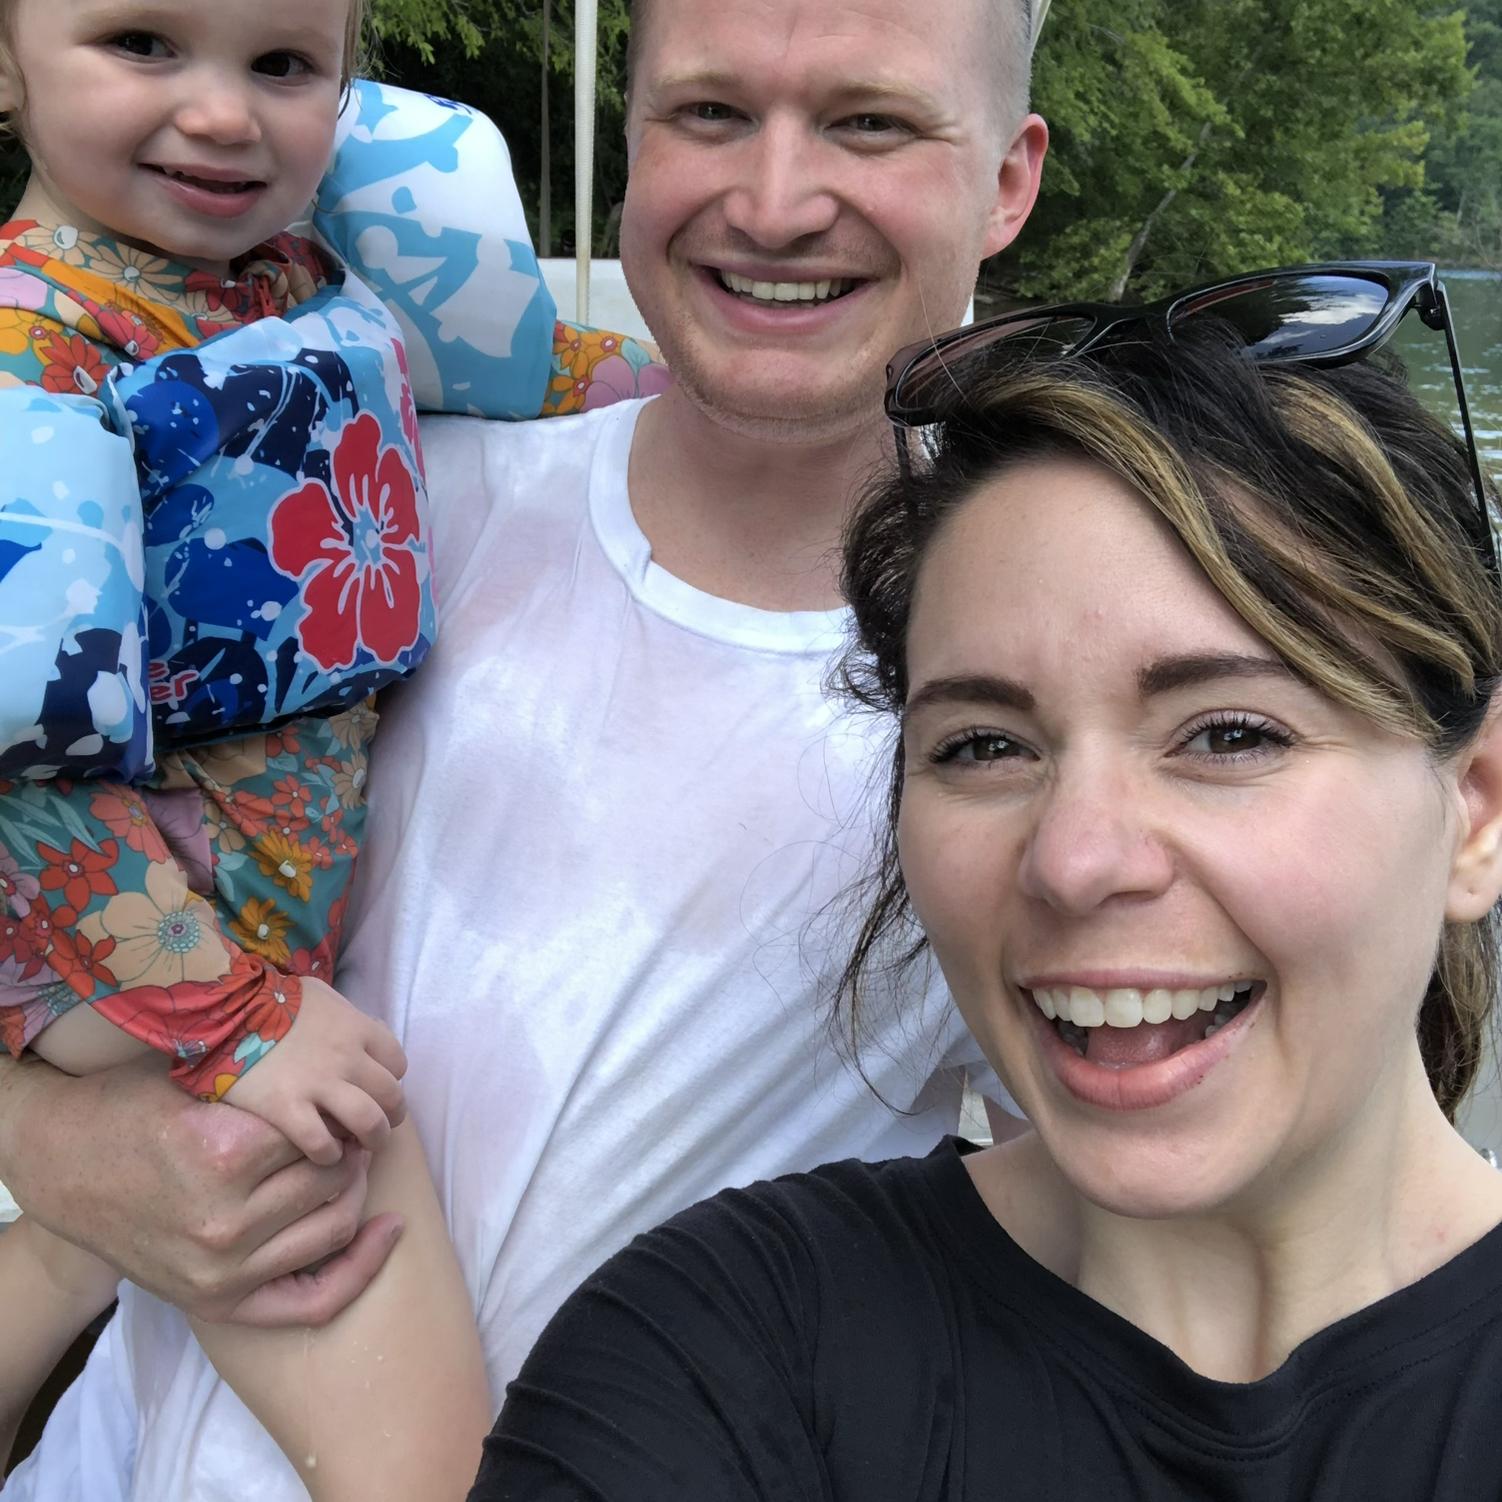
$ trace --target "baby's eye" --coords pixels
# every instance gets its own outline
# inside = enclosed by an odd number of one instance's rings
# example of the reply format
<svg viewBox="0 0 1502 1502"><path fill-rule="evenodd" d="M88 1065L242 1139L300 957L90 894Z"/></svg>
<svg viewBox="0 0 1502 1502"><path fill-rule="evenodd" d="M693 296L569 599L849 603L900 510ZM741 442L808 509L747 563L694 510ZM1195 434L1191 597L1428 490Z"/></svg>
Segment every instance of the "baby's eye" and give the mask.
<svg viewBox="0 0 1502 1502"><path fill-rule="evenodd" d="M140 57L163 57L169 55L169 49L164 39L148 32L129 32L120 34L109 39L109 44L118 50Z"/></svg>
<svg viewBox="0 0 1502 1502"><path fill-rule="evenodd" d="M296 77L313 71L312 64L306 59L294 53L282 51L276 51L262 55L255 60L253 67L255 71L265 76L282 79Z"/></svg>

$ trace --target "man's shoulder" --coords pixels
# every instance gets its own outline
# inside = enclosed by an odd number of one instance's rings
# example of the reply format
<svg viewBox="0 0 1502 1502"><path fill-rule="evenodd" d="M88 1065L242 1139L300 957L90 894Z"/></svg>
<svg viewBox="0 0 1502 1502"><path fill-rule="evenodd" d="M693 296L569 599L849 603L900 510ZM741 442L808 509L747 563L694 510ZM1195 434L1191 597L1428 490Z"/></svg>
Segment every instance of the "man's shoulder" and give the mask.
<svg viewBox="0 0 1502 1502"><path fill-rule="evenodd" d="M483 466L488 489L509 483L531 488L552 473L587 475L603 445L618 442L625 457L629 458L630 438L642 401L629 401L584 414L511 422L468 416L424 416L420 423L431 487L458 466L460 476L473 483L475 464Z"/></svg>

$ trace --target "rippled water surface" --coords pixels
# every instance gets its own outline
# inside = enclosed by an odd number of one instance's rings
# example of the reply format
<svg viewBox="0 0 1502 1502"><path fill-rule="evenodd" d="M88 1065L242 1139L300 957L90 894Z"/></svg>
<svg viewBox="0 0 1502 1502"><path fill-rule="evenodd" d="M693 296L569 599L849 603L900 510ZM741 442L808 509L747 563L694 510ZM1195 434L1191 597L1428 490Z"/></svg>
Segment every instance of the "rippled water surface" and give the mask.
<svg viewBox="0 0 1502 1502"><path fill-rule="evenodd" d="M1502 274L1446 270L1444 280L1456 326L1468 398L1478 446L1494 475L1502 477ZM1393 342L1407 365L1413 387L1433 409L1459 421L1443 334L1429 329L1414 315L1408 316Z"/></svg>

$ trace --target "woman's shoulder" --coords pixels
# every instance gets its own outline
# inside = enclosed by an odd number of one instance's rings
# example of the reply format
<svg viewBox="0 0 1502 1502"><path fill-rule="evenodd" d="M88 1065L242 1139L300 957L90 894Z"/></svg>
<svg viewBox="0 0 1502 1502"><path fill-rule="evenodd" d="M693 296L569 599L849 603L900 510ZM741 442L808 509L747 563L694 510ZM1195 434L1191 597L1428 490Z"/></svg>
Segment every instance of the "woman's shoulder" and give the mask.
<svg viewBox="0 0 1502 1502"><path fill-rule="evenodd" d="M681 1212L646 1236L705 1235L724 1242L783 1242L817 1252L833 1238L844 1247L855 1237L864 1242L889 1241L910 1255L914 1239L926 1240L937 1212L952 1208L970 1185L962 1163L967 1146L948 1138L927 1155L871 1162L849 1159L723 1191Z"/></svg>
<svg viewBox="0 0 1502 1502"><path fill-rule="evenodd" d="M926 1424L914 1420L912 1393L953 1390L958 1376L953 1322L940 1295L943 1234L930 1232L929 1202L963 1166L947 1144L928 1158L874 1163L844 1162L719 1193L640 1236L587 1280L551 1322L510 1390L482 1472L518 1489L477 1495L543 1495L559 1477L588 1478L596 1495L616 1499L713 1496L720 1502L787 1496L792 1502L828 1496L823 1478L859 1474L866 1502L925 1497L924 1481L951 1451L952 1405L933 1405ZM886 1453L879 1478L869 1463L878 1450Z"/></svg>

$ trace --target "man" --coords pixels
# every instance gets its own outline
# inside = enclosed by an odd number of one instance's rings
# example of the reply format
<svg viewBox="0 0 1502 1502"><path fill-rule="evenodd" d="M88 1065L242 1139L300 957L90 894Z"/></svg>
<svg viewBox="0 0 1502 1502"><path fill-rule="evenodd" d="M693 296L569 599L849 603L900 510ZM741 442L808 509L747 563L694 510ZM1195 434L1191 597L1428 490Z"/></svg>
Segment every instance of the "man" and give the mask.
<svg viewBox="0 0 1502 1502"><path fill-rule="evenodd" d="M654 0L637 3L628 125L631 171L621 250L632 292L679 379L668 396L569 422L513 427L441 419L426 430L444 632L431 663L389 706L372 789L371 830L340 983L392 1026L409 1053L408 1093L477 1307L496 1396L570 1287L635 1231L718 1188L844 1156L923 1152L954 1123L963 1067L978 1061L935 988L875 1007L861 1063L896 1115L837 1056L823 1005L851 927L831 905L870 853L866 798L882 747L822 691L843 626L833 555L844 517L883 454L882 373L893 350L960 321L981 260L1014 237L1035 199L1047 129L1026 110L1027 17L1023 0ZM0 1173L38 1218L121 1264L135 1281L198 1313L277 1322L326 1318L367 1279L381 1249L367 1236L317 1279L259 1285L345 1243L361 1200L362 1161L315 1171L246 1113L184 1104L145 1070L72 1082L32 1069L0 1075ZM176 1311L128 1289L117 1318L17 1488L20 1498L293 1498L297 1482L198 1356ZM90 1145L107 1137L132 1145L101 1184Z"/></svg>

